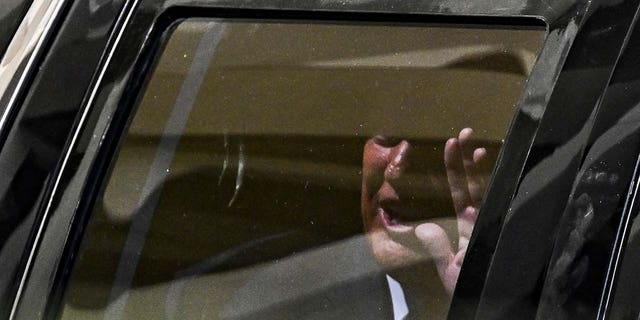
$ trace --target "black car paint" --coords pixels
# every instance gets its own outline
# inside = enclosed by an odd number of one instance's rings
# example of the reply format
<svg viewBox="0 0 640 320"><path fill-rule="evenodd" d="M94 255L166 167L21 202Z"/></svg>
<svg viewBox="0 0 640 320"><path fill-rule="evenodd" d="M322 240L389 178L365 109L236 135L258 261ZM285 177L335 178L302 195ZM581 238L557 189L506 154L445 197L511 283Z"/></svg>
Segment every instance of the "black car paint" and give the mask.
<svg viewBox="0 0 640 320"><path fill-rule="evenodd" d="M113 24L112 17L120 11L121 0L90 7L88 2L78 2L68 7L68 17L58 28L49 52L38 65L41 71L33 78L28 91L22 93L22 105L19 110L14 110L14 120L0 129L0 136L3 143L0 164L3 169L2 187L5 191L0 203L3 223L0 258L4 263L0 275L0 318L8 318L16 295L33 236L33 228L38 220L39 205L47 183L51 179L88 86L105 46Z"/></svg>
<svg viewBox="0 0 640 320"><path fill-rule="evenodd" d="M615 44L623 48L630 36L628 26L637 19L636 14L637 3L627 3L616 7L602 8L590 14L573 46L582 48L570 53L563 73L559 78L528 157L526 170L505 220L482 294L477 316L481 319L530 319L536 316L539 306L541 287L549 275L548 265L553 264L557 257L550 260L554 246L558 256L565 245L563 237L556 239L557 235L572 232L572 226L565 221L576 210L575 205L585 185L582 175L589 170L592 144L610 127L620 106L602 105L620 55L603 47L602 43ZM602 161L620 160L623 166L604 166L590 169L618 175L623 177L607 190L623 195L632 187L632 175L637 151L627 154L613 151L602 157ZM586 311L580 315L597 317L600 298L600 294L609 263L608 255L596 266L592 266L589 293L581 293L591 297ZM617 206L599 208L598 215L610 216L617 210ZM596 235L610 244L609 234L601 233ZM569 313L568 319L577 318L578 314ZM494 202L487 200L486 210ZM615 16L620 25L611 22ZM460 284L465 285L465 279L460 277ZM564 301L554 301L563 306ZM471 262L464 267L471 268Z"/></svg>
<svg viewBox="0 0 640 320"><path fill-rule="evenodd" d="M609 101L616 101L613 86L622 69L611 78L636 18L638 1L539 1L528 3L506 0L465 2L459 1L278 1L177 1L143 0L106 2L90 18L100 14L101 19L86 19L87 6L80 1L73 5L30 90L3 146L0 165L7 168L12 190L24 190L19 201L26 205L5 211L6 216L16 222L7 231L19 235L34 229L25 248L23 240L13 245L15 272L6 274L8 280L2 289L13 288L2 302L9 308L17 291L15 316L20 319L55 318L67 275L91 207L137 98L137 89L141 87L166 26L188 16L331 20L380 20L449 23L522 23L517 17L538 17L547 23L549 33L545 45L526 88L474 234L452 305L451 319L513 318L514 312L536 309L546 266L554 243L553 230L562 215L570 216L574 196L581 188L582 174L589 168L582 168L591 146L618 118L610 109L625 108ZM635 176L629 174L639 151L625 149L626 153L612 150L606 161L624 160L625 168L606 172L622 177L615 186L621 195L633 191ZM527 245L545 236L549 238L539 245L540 254L524 260L513 243L529 241ZM625 211L608 215L614 224L631 212L625 201L619 205ZM515 299L505 300L505 290L516 290ZM9 152L19 146L26 150L21 157ZM68 53L80 52L82 57L69 62ZM613 279L602 269L602 284ZM590 300L598 316L601 302ZM55 100L48 98L52 91L63 93ZM63 82L58 79L61 73L73 78ZM541 165L545 160L554 162L550 169ZM513 280L503 280L514 270ZM34 138L26 141L19 138L26 135ZM12 245L5 241L3 252ZM568 216L561 225L570 224ZM19 169L31 163L29 170ZM49 126L53 136L42 126ZM532 190L538 193L529 199ZM522 281L531 285L519 286Z"/></svg>

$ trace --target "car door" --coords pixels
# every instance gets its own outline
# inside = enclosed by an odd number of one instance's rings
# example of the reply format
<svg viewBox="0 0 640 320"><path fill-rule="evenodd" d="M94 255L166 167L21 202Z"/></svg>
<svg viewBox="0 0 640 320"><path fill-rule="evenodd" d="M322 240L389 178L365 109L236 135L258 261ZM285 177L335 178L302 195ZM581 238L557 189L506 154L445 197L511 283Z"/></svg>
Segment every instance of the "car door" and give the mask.
<svg viewBox="0 0 640 320"><path fill-rule="evenodd" d="M90 275L101 259L84 266L90 272L77 274L93 235L102 228L119 231L120 236L105 239L105 246L120 241L124 249L116 250L115 282L108 287L110 311L98 315L115 318L145 315L130 311L130 303L140 291L129 290L157 284L135 276L142 251L161 250L149 271L162 259L163 238L153 249L146 246L148 231L153 229L155 207L169 197L158 186L175 188L172 198L189 195L172 206L203 202L221 196L225 206L261 204L259 195L281 189L281 178L302 176L297 190L326 188L317 192L283 198L282 208L305 206L310 195L345 212L361 210L336 200L337 193L359 192L358 154L343 152L352 140L294 142L281 137L311 132L310 136L338 137L376 134L363 124L377 123L378 116L361 123L348 112L359 100L349 100L325 112L328 122L306 121L315 112L305 111L304 104L279 110L283 97L315 97L321 92L357 91L363 84L349 87L346 79L363 69L388 65L415 74L414 64L425 59L410 60L415 50L399 51L395 40L415 35L430 26L464 29L480 38L494 30L544 30L544 41L519 95L513 113L506 113L504 144L496 146L499 154L479 213L447 314L450 319L547 318L604 317L614 274L612 270L624 238L621 227L634 210L637 145L632 96L624 90L631 68L637 1L624 1L614 4L575 1L548 4L511 2L489 3L410 2L372 1L362 2L180 1L142 0L103 4L101 19L84 20L90 31L70 28L82 17L83 5L76 2L65 18L69 30L61 29L15 117L7 127L3 150L11 192L19 192L19 200L7 196L7 216L17 222L8 226L7 236L23 235L4 244L15 260L7 273L5 309L9 318L30 319L74 316L67 307L78 278ZM276 77L237 96L262 101L271 96L278 103L264 105L294 119L282 128L261 122L269 113L250 117L244 109L234 118L232 108L193 114L186 107L198 96L198 85L212 83L203 72L215 58L224 66L242 68L237 52L259 53L255 59L270 67ZM325 224L332 242L357 232L359 216L346 218L340 215L319 221L316 216L271 216L264 210L263 222L255 224L256 233L269 230L253 241L269 244L282 238L286 251L261 257L264 250L244 240L220 250L234 258L221 271L237 266L247 267L327 244L328 235L304 224ZM200 177L194 174L171 184L174 152L148 153L131 146L135 133L144 136L146 126L138 126L143 113L164 101L182 101L179 108L165 110L159 131L165 135L143 139L160 150L211 148L221 149L217 170L234 174ZM311 68L347 68L341 81L313 82L308 88L302 75L293 94L278 86L277 78L295 79L295 75L278 76L279 71L297 65L280 61L283 50L269 58L270 48L239 41L226 60L214 55L217 42L242 33L254 37L270 27L263 42L292 49L291 61L309 51L293 46L308 38L314 52L328 47L326 59L295 62ZM179 317L186 288L197 286L198 278L220 259L220 254L171 270L176 276L164 293L164 317ZM288 159L280 149L265 148L283 140L322 159L312 148L346 156L356 175L341 176L340 169L309 165L301 154ZM99 222L105 202L114 192L124 197L143 192L130 219L115 215L110 223ZM195 219L197 227L227 223L174 209L158 233L178 244L195 222L184 223L185 233L170 233L179 226L176 214ZM150 95L162 66L187 69L178 82ZM493 73L492 64L483 58L455 60L455 51L435 51L461 70L486 68ZM217 139L194 140L189 148L175 138L187 134L209 136L213 134L185 124L187 119L218 119L207 124ZM204 92L227 91L262 81L254 78L222 79ZM410 91L402 96L408 103L381 110L385 118L396 119L421 93ZM208 248L252 232L250 222L242 219L234 231L203 247ZM358 48L375 48L378 31L389 47L373 58L359 59ZM188 34L189 25L205 25L202 43L187 36L176 46L175 29ZM259 295L230 299L229 310L262 303L266 297ZM76 72L59 73L70 51L89 61L69 67ZM424 100L451 89L446 97L466 94L465 87L453 85L426 94ZM145 176L135 183L136 170L127 170L122 161L140 162ZM480 46L474 48L500 62L505 56ZM252 187L256 188L251 199L237 198L238 191ZM214 228L204 233L197 228L192 233L208 238L220 231ZM416 134L405 125L388 129L408 135ZM321 291L327 299L344 299L347 295ZM300 315L308 316L318 309L302 304ZM260 156L282 160L261 167ZM312 252L313 261L339 257ZM492 90L472 88L491 101ZM270 270L261 270L255 281L273 276ZM291 221L290 227L272 226L269 221ZM393 92L394 82L384 83L379 90ZM384 38L383 33L404 28L404 32ZM75 32L81 41L63 44ZM367 42L366 26L371 28L374 41ZM241 282L255 294L255 282ZM409 112L403 123L410 123L417 115ZM367 78L366 84L383 80L382 76ZM193 253L197 249L187 246L177 252ZM235 217L261 207L235 211ZM218 181L209 187L197 188L205 181ZM340 34L355 45L340 44ZM177 51L163 61L164 54L175 47ZM293 259L289 268L306 266ZM333 130L330 124L345 121L343 126ZM199 155L184 162L204 161ZM279 277L296 274L279 270ZM343 47L348 54L332 55ZM210 298L207 292L197 310ZM277 174L300 165L281 177ZM301 40L286 43L297 34ZM352 268L334 274L348 275Z"/></svg>

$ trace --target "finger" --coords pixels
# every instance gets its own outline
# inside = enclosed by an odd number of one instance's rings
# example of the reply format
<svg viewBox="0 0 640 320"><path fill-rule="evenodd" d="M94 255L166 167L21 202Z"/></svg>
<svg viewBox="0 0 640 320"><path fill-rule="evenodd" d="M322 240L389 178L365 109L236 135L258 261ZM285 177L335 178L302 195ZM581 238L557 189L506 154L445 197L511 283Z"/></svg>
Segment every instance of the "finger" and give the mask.
<svg viewBox="0 0 640 320"><path fill-rule="evenodd" d="M486 159L487 153L486 149L484 148L478 148L474 150L473 156L473 160L476 165L480 165Z"/></svg>
<svg viewBox="0 0 640 320"><path fill-rule="evenodd" d="M466 128L460 131L458 139L462 155L462 161L467 180L468 188L471 201L475 206L479 206L484 192L484 184L479 167L474 160L475 151L472 145L472 140L473 130L470 128Z"/></svg>
<svg viewBox="0 0 640 320"><path fill-rule="evenodd" d="M451 138L445 143L444 159L447 177L454 207L456 214L458 215L462 214L465 208L471 204L466 174L464 168L461 150L457 138Z"/></svg>
<svg viewBox="0 0 640 320"><path fill-rule="evenodd" d="M486 190L486 182L485 175L490 169L486 167L487 150L484 148L476 148L473 153L473 161L478 172L478 182L480 186L479 190L480 194L479 195L480 201L482 200L483 194Z"/></svg>
<svg viewBox="0 0 640 320"><path fill-rule="evenodd" d="M438 272L442 280L446 279L448 267L453 260L454 256L450 241L446 233L442 227L434 223L424 223L417 226L414 231L416 237L429 255L434 261Z"/></svg>
<svg viewBox="0 0 640 320"><path fill-rule="evenodd" d="M444 279L443 277L443 282L445 289L449 295L453 295L454 290L457 282L463 261L466 254L466 248L463 250L461 250L456 253L446 272Z"/></svg>
<svg viewBox="0 0 640 320"><path fill-rule="evenodd" d="M473 231L474 226L477 219L478 213L478 208L471 206L467 206L464 211L463 214L458 216L457 222L459 237L458 246L458 250L466 250Z"/></svg>

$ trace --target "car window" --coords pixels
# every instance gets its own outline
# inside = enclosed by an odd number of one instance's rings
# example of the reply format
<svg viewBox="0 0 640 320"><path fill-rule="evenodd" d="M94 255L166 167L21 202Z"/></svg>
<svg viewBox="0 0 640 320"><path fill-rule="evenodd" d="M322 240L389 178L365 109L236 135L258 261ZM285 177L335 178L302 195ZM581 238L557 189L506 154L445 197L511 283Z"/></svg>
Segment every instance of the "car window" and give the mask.
<svg viewBox="0 0 640 320"><path fill-rule="evenodd" d="M544 36L544 30L517 28L431 26L406 24L188 19L172 31L143 92L85 234L64 300L62 319L89 318L137 319L141 318L305 319L402 317L406 314L445 318L471 233L515 108Z"/></svg>

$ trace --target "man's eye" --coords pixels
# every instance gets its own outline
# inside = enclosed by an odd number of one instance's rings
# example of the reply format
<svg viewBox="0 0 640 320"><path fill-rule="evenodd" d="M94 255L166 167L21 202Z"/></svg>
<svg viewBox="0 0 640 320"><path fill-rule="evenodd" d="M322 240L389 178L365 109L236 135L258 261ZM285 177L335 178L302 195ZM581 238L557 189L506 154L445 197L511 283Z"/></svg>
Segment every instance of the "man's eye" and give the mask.
<svg viewBox="0 0 640 320"><path fill-rule="evenodd" d="M384 147L393 147L399 144L402 140L401 138L392 137L381 135L377 135L375 136L374 136L373 140L375 143Z"/></svg>

